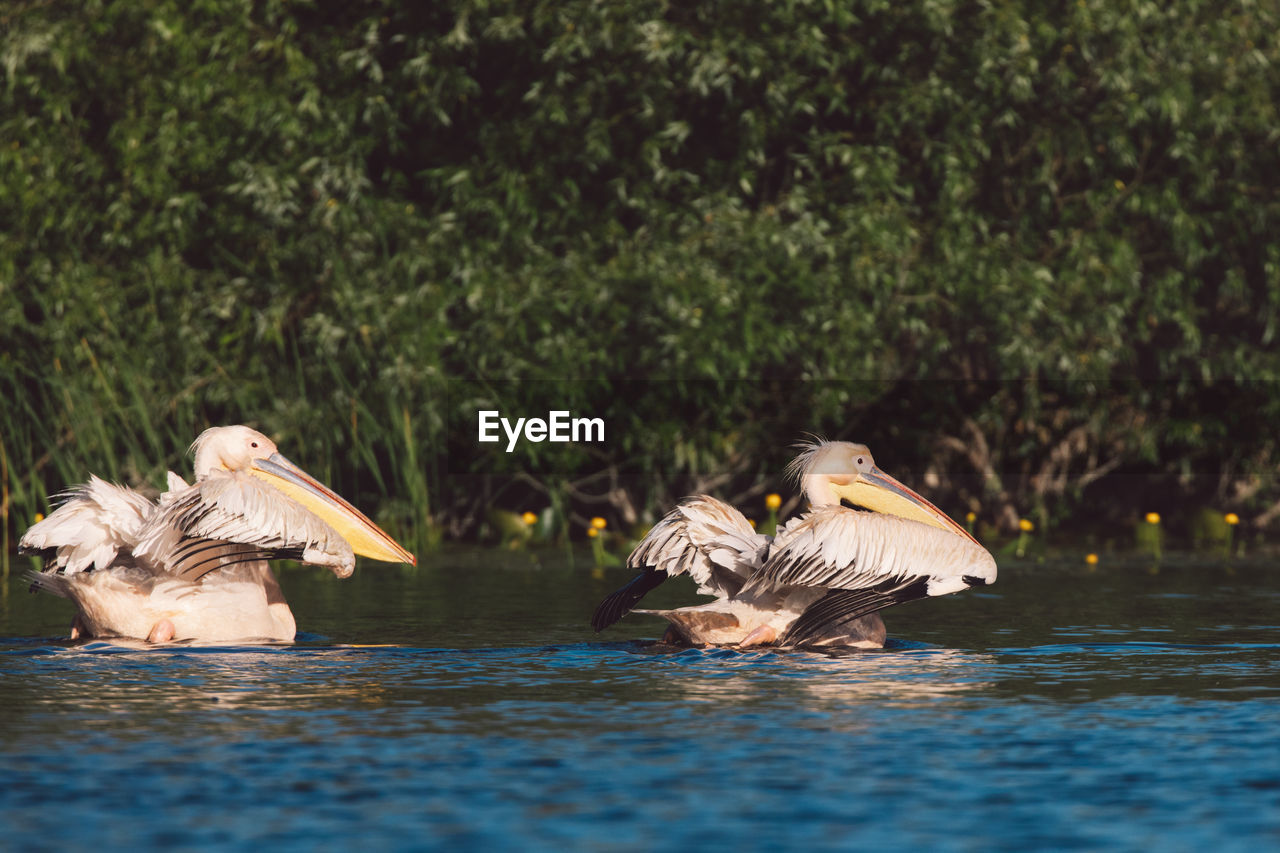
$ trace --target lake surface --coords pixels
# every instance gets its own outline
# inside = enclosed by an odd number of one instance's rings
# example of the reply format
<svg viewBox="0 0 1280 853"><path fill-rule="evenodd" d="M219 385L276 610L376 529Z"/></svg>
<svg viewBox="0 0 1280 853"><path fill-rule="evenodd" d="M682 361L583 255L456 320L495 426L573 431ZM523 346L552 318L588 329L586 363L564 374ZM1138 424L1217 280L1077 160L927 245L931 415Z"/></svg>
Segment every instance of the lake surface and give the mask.
<svg viewBox="0 0 1280 853"><path fill-rule="evenodd" d="M892 608L884 613L893 641L887 650L836 655L667 649L653 645L664 624L635 614L598 637L586 625L595 603L631 575L624 570L593 571L587 556L446 550L413 569L363 562L346 582L321 571L290 566L281 576L302 633L294 646L138 649L63 641L72 611L60 599L26 593L20 557L0 597L0 822L8 849L144 848L646 850L662 849L1255 850L1280 844L1280 566L1275 561L1107 560L1091 572L1080 562L1002 562L999 583L985 590ZM695 601L691 586L671 582L647 599L667 606Z"/></svg>

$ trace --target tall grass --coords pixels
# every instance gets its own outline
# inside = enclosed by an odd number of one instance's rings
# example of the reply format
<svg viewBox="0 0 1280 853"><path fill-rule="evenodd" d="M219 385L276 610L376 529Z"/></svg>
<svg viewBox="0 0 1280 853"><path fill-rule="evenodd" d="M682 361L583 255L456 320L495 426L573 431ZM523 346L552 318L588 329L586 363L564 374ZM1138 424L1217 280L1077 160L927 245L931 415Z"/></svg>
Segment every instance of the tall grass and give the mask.
<svg viewBox="0 0 1280 853"><path fill-rule="evenodd" d="M10 403L0 409L0 513L6 563L15 537L55 504L57 494L94 474L155 495L164 488L167 469L191 479L190 443L205 427L227 423L248 423L274 436L282 452L345 495L411 547L429 547L439 539L430 521L429 472L419 461L419 443L430 444L431 436L415 431L430 421L415 422L408 403L391 406L381 389L368 389L350 377L371 366L308 357L292 346L287 359L242 357L232 361L216 359L216 352L192 359L200 374L184 372L183 342L202 339L192 328L172 327L156 313L143 311L123 331L110 324L81 338L72 346L67 361L56 357L39 371L9 357L0 362L0 392ZM149 357L139 349L151 345L168 357ZM39 293L30 295L42 310L52 310Z"/></svg>

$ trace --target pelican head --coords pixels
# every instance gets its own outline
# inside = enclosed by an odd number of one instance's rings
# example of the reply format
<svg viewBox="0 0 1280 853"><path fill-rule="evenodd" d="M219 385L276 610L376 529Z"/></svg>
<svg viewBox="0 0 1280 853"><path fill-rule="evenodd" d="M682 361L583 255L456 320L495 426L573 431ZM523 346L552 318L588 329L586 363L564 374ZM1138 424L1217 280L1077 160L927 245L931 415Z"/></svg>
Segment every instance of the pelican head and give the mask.
<svg viewBox="0 0 1280 853"><path fill-rule="evenodd" d="M798 480L812 506L838 504L843 500L872 511L912 520L954 533L977 543L968 532L926 499L878 468L867 446L843 441L817 441L802 445L802 453L794 459L787 472Z"/></svg>
<svg viewBox="0 0 1280 853"><path fill-rule="evenodd" d="M193 443L191 447L195 454L194 470L197 480L202 480L215 470L228 471L243 471L249 469L255 460L268 458L279 451L274 442L261 433L246 426L237 425L211 428L204 431Z"/></svg>
<svg viewBox="0 0 1280 853"><path fill-rule="evenodd" d="M242 472L264 481L323 520L348 542L356 554L382 561L416 564L416 558L347 501L280 454L275 443L259 432L243 425L208 428L193 443L196 479L201 481L217 471Z"/></svg>

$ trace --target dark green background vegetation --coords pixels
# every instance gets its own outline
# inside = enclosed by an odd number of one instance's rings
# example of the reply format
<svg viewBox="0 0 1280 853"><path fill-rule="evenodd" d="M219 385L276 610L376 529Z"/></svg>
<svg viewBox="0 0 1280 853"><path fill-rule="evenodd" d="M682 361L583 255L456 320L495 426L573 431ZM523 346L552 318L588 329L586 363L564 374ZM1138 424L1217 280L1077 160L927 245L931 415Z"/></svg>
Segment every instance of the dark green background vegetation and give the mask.
<svg viewBox="0 0 1280 853"><path fill-rule="evenodd" d="M866 441L884 466L960 515L968 508L1007 528L1022 514L1050 523L1118 524L1144 511L1211 505L1264 524L1277 517L1280 295L1280 5L1275 2L585 2L248 2L244 0L19 0L0 7L0 289L3 520L10 537L57 491L92 472L158 487L165 467L189 472L183 449L205 425L247 421L268 431L288 454L410 539L475 534L488 504L519 510L556 503L577 515L643 523L683 493L704 489L744 502L776 487L791 443L806 431ZM562 407L609 420L604 448L529 445L509 459L477 451L473 411L488 405L525 417Z"/></svg>

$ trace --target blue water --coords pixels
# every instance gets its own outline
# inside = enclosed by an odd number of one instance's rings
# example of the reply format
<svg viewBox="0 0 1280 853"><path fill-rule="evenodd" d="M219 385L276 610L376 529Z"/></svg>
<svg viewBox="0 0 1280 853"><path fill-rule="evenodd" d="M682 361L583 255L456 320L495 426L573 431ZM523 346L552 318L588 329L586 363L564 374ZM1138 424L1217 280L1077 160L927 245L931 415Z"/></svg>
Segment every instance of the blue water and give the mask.
<svg viewBox="0 0 1280 853"><path fill-rule="evenodd" d="M443 554L416 572L363 569L345 583L296 569L282 578L304 634L293 647L131 649L105 643L72 644L55 639L71 616L57 602L10 588L0 613L0 825L12 849L132 848L447 849L1012 849L1254 850L1280 842L1280 577L1272 565L1120 565L1093 573L1071 566L1013 566L990 591L887 610L892 646L884 651L841 654L674 650L652 644L662 626L635 616L598 638L584 625L595 597L627 577L552 557L502 557ZM659 592L663 603L694 599L679 587Z"/></svg>

